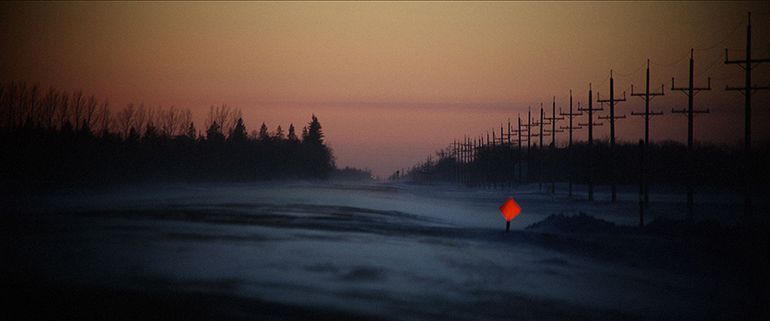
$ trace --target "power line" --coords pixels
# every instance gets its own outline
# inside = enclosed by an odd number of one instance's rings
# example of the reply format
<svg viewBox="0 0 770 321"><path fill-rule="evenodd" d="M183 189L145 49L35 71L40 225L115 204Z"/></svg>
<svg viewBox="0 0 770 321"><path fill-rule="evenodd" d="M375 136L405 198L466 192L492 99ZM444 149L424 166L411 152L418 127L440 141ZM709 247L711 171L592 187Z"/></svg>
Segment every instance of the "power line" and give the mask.
<svg viewBox="0 0 770 321"><path fill-rule="evenodd" d="M670 63L666 63L662 64L656 63L653 62L652 64L659 67L663 67L666 68L671 67L678 64L683 61L689 57L689 55L684 55L680 57L682 58L676 58L676 60Z"/></svg>
<svg viewBox="0 0 770 321"><path fill-rule="evenodd" d="M722 39L715 43L709 46L701 47L695 47L690 50L692 50L705 51L713 49L721 45L728 40L731 36L737 32L742 25L743 21L738 21L730 32L727 33Z"/></svg>

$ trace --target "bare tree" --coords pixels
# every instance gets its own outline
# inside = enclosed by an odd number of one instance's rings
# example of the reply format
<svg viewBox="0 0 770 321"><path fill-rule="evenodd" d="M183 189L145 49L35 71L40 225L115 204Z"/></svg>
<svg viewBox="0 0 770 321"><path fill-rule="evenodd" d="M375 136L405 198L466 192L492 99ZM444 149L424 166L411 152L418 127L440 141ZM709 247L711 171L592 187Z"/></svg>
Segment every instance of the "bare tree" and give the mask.
<svg viewBox="0 0 770 321"><path fill-rule="evenodd" d="M135 119L136 109L134 104L129 104L120 112L119 112L116 119L118 128L123 137L126 138L128 137L130 130L135 124Z"/></svg>
<svg viewBox="0 0 770 321"><path fill-rule="evenodd" d="M238 119L242 117L241 109L235 108L230 108L227 104L223 104L219 106L210 106L209 112L207 116L204 124L206 128L209 128L213 123L217 123L220 127L223 134L229 134L234 128Z"/></svg>
<svg viewBox="0 0 770 321"><path fill-rule="evenodd" d="M172 106L166 110L160 109L158 113L159 115L159 125L161 130L161 134L165 136L172 137L184 134L188 128L191 122L191 114L189 110L185 109L180 109L175 106Z"/></svg>
<svg viewBox="0 0 770 321"><path fill-rule="evenodd" d="M71 98L71 108L73 113L74 119L72 119L73 126L76 130L80 129L82 123L80 122L84 119L85 107L85 99L83 95L82 90L77 90L79 91L74 92Z"/></svg>
<svg viewBox="0 0 770 321"><path fill-rule="evenodd" d="M96 124L96 120L97 120L95 115L98 104L98 102L93 94L86 99L84 103L83 120L83 127L87 127L90 132L94 128Z"/></svg>
<svg viewBox="0 0 770 321"><path fill-rule="evenodd" d="M37 117L37 108L39 103L38 98L39 92L39 88L38 84L33 84L26 93L23 99L20 116L21 114L20 124L23 124L27 122L31 122L30 125L34 125Z"/></svg>
<svg viewBox="0 0 770 321"><path fill-rule="evenodd" d="M136 129L137 133L141 136L144 134L147 121L147 109L144 104L140 104L136 109L134 116L134 123L133 127Z"/></svg>
<svg viewBox="0 0 770 321"><path fill-rule="evenodd" d="M41 126L44 128L50 129L55 128L54 121L59 103L60 95L58 91L51 87L47 92L42 101L41 111L41 120L40 118Z"/></svg>
<svg viewBox="0 0 770 321"><path fill-rule="evenodd" d="M183 109L180 113L179 125L180 125L179 129L178 130L179 135L185 135L189 136L189 131L191 127L194 128L192 118L192 114L190 110L188 109Z"/></svg>
<svg viewBox="0 0 770 321"><path fill-rule="evenodd" d="M63 92L59 98L57 118L58 128L64 128L66 123L70 122L69 94Z"/></svg>
<svg viewBox="0 0 770 321"><path fill-rule="evenodd" d="M6 125L2 123L6 118L7 108L8 104L6 103L7 91L6 86L8 86L7 84L4 84L0 85L0 126Z"/></svg>
<svg viewBox="0 0 770 321"><path fill-rule="evenodd" d="M98 125L98 128L94 128L94 131L103 135L107 134L110 131L112 122L111 115L109 107L109 103L106 99L105 101L101 103L96 113L96 121Z"/></svg>

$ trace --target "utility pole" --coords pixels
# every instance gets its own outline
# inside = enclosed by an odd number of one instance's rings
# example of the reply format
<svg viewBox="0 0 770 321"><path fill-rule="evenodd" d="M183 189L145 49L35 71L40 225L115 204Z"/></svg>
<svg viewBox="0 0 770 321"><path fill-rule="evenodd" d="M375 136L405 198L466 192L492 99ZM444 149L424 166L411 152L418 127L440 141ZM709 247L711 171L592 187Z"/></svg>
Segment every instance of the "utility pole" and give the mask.
<svg viewBox="0 0 770 321"><path fill-rule="evenodd" d="M726 90L731 91L741 91L744 96L745 110L744 159L745 164L744 169L744 182L745 180L744 197L744 214L747 219L752 216L752 174L753 176L752 167L751 136L751 95L753 90L769 90L770 86L752 86L751 80L752 70L757 65L764 62L770 62L769 58L761 59L752 59L751 54L751 15L749 11L746 38L746 56L744 60L729 60L728 55L728 49L725 49L725 64L738 64L744 71L745 75L744 88L726 86Z"/></svg>
<svg viewBox="0 0 770 321"><path fill-rule="evenodd" d="M694 87L694 58L693 49L691 49L691 55L689 63L689 78L688 87L675 87L673 76L671 90L681 91L688 96L688 106L686 110L676 110L672 109L672 113L687 114L688 124L688 129L687 148L688 152L687 181L687 221L692 222L694 218L694 201L693 184L695 173L693 172L694 162L693 148L694 140L693 128L694 126L694 114L699 113L709 113L709 109L703 110L694 110L694 96L699 92L705 90L711 90L710 83L710 76L708 79L708 87Z"/></svg>
<svg viewBox="0 0 770 321"><path fill-rule="evenodd" d="M551 134L552 140L551 144L551 148L555 148L556 146L556 133L559 132L563 132L563 130L559 129L558 131L556 128L556 124L558 120L563 120L566 118L562 117L557 117L555 111L555 96L553 97L552 110L552 116L550 117L546 117L545 119L550 122L552 129L550 130L545 129L547 133Z"/></svg>
<svg viewBox="0 0 770 321"><path fill-rule="evenodd" d="M461 146L462 150L462 176L461 181L467 185L469 181L469 170L468 166L469 162L469 154L470 143L469 139L466 134L464 137L464 142Z"/></svg>
<svg viewBox="0 0 770 321"><path fill-rule="evenodd" d="M451 156L454 161L454 166L452 176L453 181L457 181L458 176L458 172L459 166L458 167L457 146L457 142L454 138L451 147Z"/></svg>
<svg viewBox="0 0 770 321"><path fill-rule="evenodd" d="M614 80L612 74L612 70L610 70L610 98L606 100L599 99L599 94L597 94L597 101L601 103L608 102L610 103L610 115L607 117L599 117L599 119L609 119L610 123L610 152L611 174L611 201L614 202L617 200L616 191L616 181L617 175L614 152L615 142L615 128L614 123L615 119L623 119L627 116L615 116L614 108L616 102L622 102L626 101L625 92L623 92L623 98L616 98L614 95Z"/></svg>
<svg viewBox="0 0 770 321"><path fill-rule="evenodd" d="M472 160L471 158L472 169L474 169L478 167L477 162L476 162L480 146L480 139L478 138L474 138L472 144ZM473 184L477 184L478 180L478 177L474 177L475 172L479 172L476 170L472 170L471 172L471 176Z"/></svg>
<svg viewBox="0 0 770 321"><path fill-rule="evenodd" d="M639 201L639 227L640 229L644 227L644 218L645 206L643 196L645 189L644 183L645 167L645 148L644 146L645 144L643 140L639 140L640 154L640 177L639 184L640 182Z"/></svg>
<svg viewBox="0 0 770 321"><path fill-rule="evenodd" d="M516 162L512 160L514 159L513 155L514 155L511 138L515 133L513 134L510 119L509 117L507 121L506 146L505 150L507 156L506 160L511 160L513 165L511 169L510 175L506 176L508 188L510 188L513 186L513 182L516 176ZM501 134L502 136L502 131ZM501 140L502 142L502 137Z"/></svg>
<svg viewBox="0 0 770 321"><path fill-rule="evenodd" d="M539 121L532 124L533 126L537 126L540 132L532 135L538 137L539 137L539 145L537 149L538 161L537 160L538 166L538 173L539 191L542 191L542 161L543 141L543 137L549 135L543 133L543 126L549 124L544 122L544 112L543 105L541 102L540 113L540 117Z"/></svg>
<svg viewBox="0 0 770 321"><path fill-rule="evenodd" d="M572 188L574 165L572 150L573 134L573 130L583 128L580 126L573 126L573 118L576 116L581 116L582 112L573 113L573 103L572 90L570 90L569 107L569 112L567 113L560 112L561 116L569 118L569 125L565 127L561 127L561 129L565 129L569 131L568 148L569 165L568 180L568 194L571 199L572 196ZM580 108L578 102L578 110Z"/></svg>
<svg viewBox="0 0 770 321"><path fill-rule="evenodd" d="M496 139L495 134L495 130L493 127L492 132L492 139L490 142L489 133L487 131L487 140L486 145L484 149L486 152L486 159L485 182L485 186L490 187L490 186L494 188L494 178L491 173L492 169L491 162L492 161L491 156L493 153L494 148Z"/></svg>
<svg viewBox="0 0 770 321"><path fill-rule="evenodd" d="M655 97L664 95L663 85L661 85L661 91L656 93L650 93L650 68L649 66L650 62L648 58L647 63L645 83L645 93L634 93L634 87L632 83L631 88L631 96L637 96L643 99L645 103L645 111L640 113L631 112L631 116L640 116L644 117L644 125L645 129L644 136L644 144L642 148L647 149L649 142L649 124L650 116L654 116L663 115L663 112L658 112L650 111L650 101ZM643 172L641 184L643 192L644 203L646 207L649 203L649 184Z"/></svg>
<svg viewBox="0 0 770 321"><path fill-rule="evenodd" d="M532 135L538 137L539 137L539 144L538 149L541 150L543 149L542 144L543 146L543 139L544 135L543 130L544 130L543 125L548 125L549 123L544 122L544 112L543 105L541 102L540 112L540 116L539 121L540 122L536 121L531 125L538 127L539 131L540 132ZM546 133L545 136L549 136Z"/></svg>
<svg viewBox="0 0 770 321"><path fill-rule="evenodd" d="M531 127L533 126L532 122L531 113L531 106L529 106L528 109L528 115L526 127L527 131L527 145L526 158L526 162L528 166L527 177L527 182L529 181L531 169L531 163L532 158L531 153L532 149L531 146L532 136L532 132Z"/></svg>
<svg viewBox="0 0 770 321"><path fill-rule="evenodd" d="M492 133L492 139L490 142L489 133L488 131L487 134L487 145L490 145L491 142L491 146L494 146L495 144L496 139L495 136L495 131L493 128Z"/></svg>
<svg viewBox="0 0 770 321"><path fill-rule="evenodd" d="M552 140L550 148L550 155L549 159L551 179L551 188L550 192L555 195L555 172L554 165L555 161L556 139L557 132L564 132L560 129L556 130L556 124L558 120L564 120L565 118L556 116L555 107L555 96L553 96L552 111L551 117L545 118L550 122L551 126L551 130L546 130L551 136Z"/></svg>
<svg viewBox="0 0 770 321"><path fill-rule="evenodd" d="M507 127L507 143L510 147L511 143L512 127L511 128L510 118L508 118Z"/></svg>
<svg viewBox="0 0 770 321"><path fill-rule="evenodd" d="M528 118L526 128L527 126L527 133L528 153L531 149L531 135L532 137L531 130L532 123L531 120L532 120L531 115L531 105L528 110Z"/></svg>
<svg viewBox="0 0 770 321"><path fill-rule="evenodd" d="M523 168L522 141L523 136L522 131L522 125L520 115L516 115L518 116L518 127L517 131L518 137L518 150L519 166L518 171L519 183L521 184L523 181L523 171L522 166ZM527 142L529 145L529 129L527 129Z"/></svg>
<svg viewBox="0 0 770 321"><path fill-rule="evenodd" d="M578 106L578 111L587 111L588 120L586 124L579 123L579 126L588 126L588 139L589 167L588 190L588 200L593 202L593 179L594 163L593 156L594 158L593 147L593 126L602 126L602 123L597 123L593 122L593 111L603 111L603 107L597 108L593 108L592 103L593 100L592 95L592 86L589 82L588 101L588 108L582 109Z"/></svg>
<svg viewBox="0 0 770 321"><path fill-rule="evenodd" d="M504 140L504 135L502 122L500 126L499 144L500 146L504 146L506 144ZM510 131L508 133L510 136ZM509 127L510 129L510 124Z"/></svg>

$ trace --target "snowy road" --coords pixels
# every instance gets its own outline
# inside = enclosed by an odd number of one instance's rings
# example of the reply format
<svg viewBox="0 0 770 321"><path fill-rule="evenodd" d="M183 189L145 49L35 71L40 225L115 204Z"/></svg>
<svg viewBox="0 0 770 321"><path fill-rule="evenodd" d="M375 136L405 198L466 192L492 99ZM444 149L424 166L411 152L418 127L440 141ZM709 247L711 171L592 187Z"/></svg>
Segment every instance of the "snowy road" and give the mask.
<svg viewBox="0 0 770 321"><path fill-rule="evenodd" d="M537 193L537 187L503 191L442 187L298 183L273 184L229 184L138 186L92 191L58 192L24 205L24 212L6 216L5 251L13 264L4 266L8 284L33 283L32 287L139 293L172 309L183 309L191 302L247 302L235 305L218 304L203 309L217 319L261 319L277 315L285 319L336 318L511 320L635 320L734 319L756 312L750 302L752 274L727 261L742 259L722 242L704 243L702 238L661 236L626 228L587 234L523 229L553 214L582 212L621 225L637 224L636 205L631 200L616 204L582 202ZM508 195L516 197L524 211L512 224L513 231L507 234L497 207ZM167 298L196 296L181 303Z"/></svg>

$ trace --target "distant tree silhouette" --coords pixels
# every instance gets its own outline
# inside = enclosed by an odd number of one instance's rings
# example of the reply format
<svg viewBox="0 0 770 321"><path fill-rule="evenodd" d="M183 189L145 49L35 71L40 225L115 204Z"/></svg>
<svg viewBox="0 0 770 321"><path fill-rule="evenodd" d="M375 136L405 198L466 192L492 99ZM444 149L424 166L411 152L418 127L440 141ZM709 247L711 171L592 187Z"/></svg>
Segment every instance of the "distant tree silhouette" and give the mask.
<svg viewBox="0 0 770 321"><path fill-rule="evenodd" d="M323 144L323 138L324 136L322 132L322 128L320 123L315 115L312 115L312 121L308 124L307 129L307 133L303 132L303 141L307 143L318 144Z"/></svg>
<svg viewBox="0 0 770 321"><path fill-rule="evenodd" d="M222 142L226 139L225 138L224 134L222 133L220 125L215 121L214 120L209 127L206 132L206 137L207 141L213 142L216 143Z"/></svg>
<svg viewBox="0 0 770 321"><path fill-rule="evenodd" d="M299 140L295 132L295 128L294 128L293 124L290 124L288 132L287 138L289 142L298 142Z"/></svg>
<svg viewBox="0 0 770 321"><path fill-rule="evenodd" d="M276 131L273 137L276 141L280 142L286 139L285 134L281 126L279 124L276 129Z"/></svg>
<svg viewBox="0 0 770 321"><path fill-rule="evenodd" d="M121 182L169 180L234 180L292 178L325 178L335 169L331 150L324 145L320 122L313 116L303 136L308 138L308 142L298 139L292 124L286 138L280 125L272 136L263 122L259 132L248 135L239 109L224 105L211 107L204 123L205 132L199 132L196 128L189 110L172 106L168 108L129 104L119 111L111 112L106 100L102 102L79 91L71 94L51 88L43 93L35 84L31 86L21 82L0 83L0 181L4 186L91 183L103 184Z"/></svg>
<svg viewBox="0 0 770 321"><path fill-rule="evenodd" d="M189 126L186 131L185 133L185 137L191 140L195 140L197 132L193 122L189 122Z"/></svg>
<svg viewBox="0 0 770 321"><path fill-rule="evenodd" d="M132 143L138 142L140 138L139 132L137 131L135 127L131 126L133 127L130 127L129 132L126 139L127 142ZM69 123L67 122L66 124L68 128L69 127Z"/></svg>
<svg viewBox="0 0 770 321"><path fill-rule="evenodd" d="M158 140L160 136L158 129L154 126L153 122L149 122L146 126L145 132L143 138L142 136L143 142L154 142Z"/></svg>
<svg viewBox="0 0 770 321"><path fill-rule="evenodd" d="M247 133L246 128L243 122L242 118L238 118L238 119L234 128L231 134L230 135L229 140L233 142L240 143L245 142L247 139Z"/></svg>
<svg viewBox="0 0 770 321"><path fill-rule="evenodd" d="M328 147L324 144L323 139L322 127L316 116L312 115L311 121L303 130L303 135L302 144L305 157L305 167L309 170L306 174L313 177L325 177L335 167L331 152Z"/></svg>
<svg viewBox="0 0 770 321"><path fill-rule="evenodd" d="M265 142L270 140L270 136L269 133L268 128L264 122L263 122L260 128L260 130L258 136L258 140Z"/></svg>

